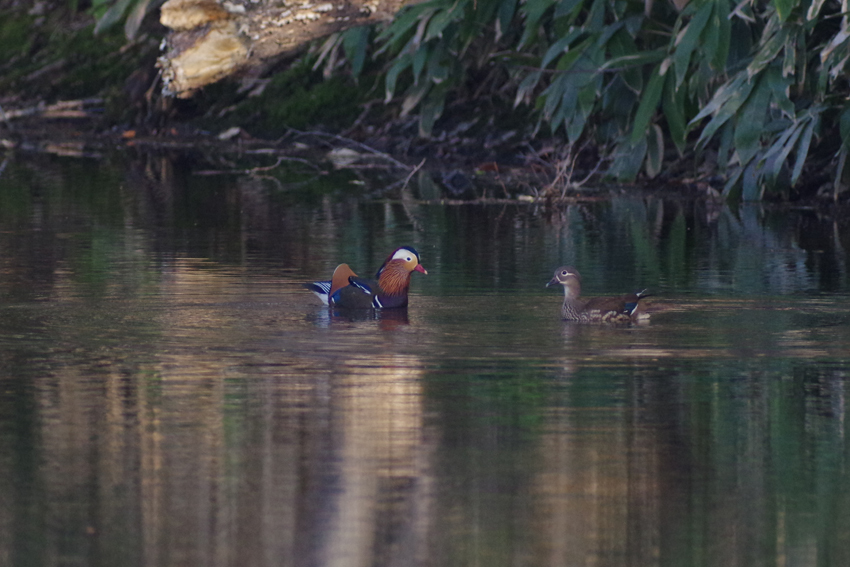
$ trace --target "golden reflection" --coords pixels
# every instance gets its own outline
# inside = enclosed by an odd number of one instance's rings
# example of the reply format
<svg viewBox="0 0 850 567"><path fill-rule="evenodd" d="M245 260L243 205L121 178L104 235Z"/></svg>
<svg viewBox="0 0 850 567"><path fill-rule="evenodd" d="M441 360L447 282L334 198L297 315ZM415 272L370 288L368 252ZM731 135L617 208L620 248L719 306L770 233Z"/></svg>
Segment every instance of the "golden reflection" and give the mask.
<svg viewBox="0 0 850 567"><path fill-rule="evenodd" d="M555 414L541 438L539 447L542 469L534 480L534 532L539 534L536 541L533 564L542 566L623 564L612 560L617 558L625 563L647 565L656 564L660 533L659 504L662 492L657 437L651 429L629 428L627 410L606 409L605 427L588 429L586 422L598 419L595 410L563 410ZM611 428L610 423L623 423L623 428Z"/></svg>
<svg viewBox="0 0 850 567"><path fill-rule="evenodd" d="M338 484L335 494L334 512L329 519L326 535L327 544L320 554L323 558L320 564L331 566L373 565L377 557L398 555L397 544L380 536L406 523L403 519L416 518L412 511L427 509L429 496L426 482L429 450L423 442L423 401L421 364L416 357L398 354L351 358L344 361L339 377L334 382L333 410L336 433L339 437L336 451ZM428 516L422 515L408 526L412 537L419 540L419 549L423 551Z"/></svg>

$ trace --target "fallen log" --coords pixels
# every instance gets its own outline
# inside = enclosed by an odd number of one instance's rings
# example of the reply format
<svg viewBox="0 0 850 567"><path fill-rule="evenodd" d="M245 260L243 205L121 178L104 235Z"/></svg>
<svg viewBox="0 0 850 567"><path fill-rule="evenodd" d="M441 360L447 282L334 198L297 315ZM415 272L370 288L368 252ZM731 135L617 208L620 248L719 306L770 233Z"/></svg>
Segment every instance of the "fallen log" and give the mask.
<svg viewBox="0 0 850 567"><path fill-rule="evenodd" d="M168 0L160 10L160 22L171 30L165 40L164 53L158 61L163 80L163 94L184 98L191 97L198 89L227 77L259 75L273 63L298 52L310 41L355 27L390 20L405 2L401 0L295 0L271 0L267 3L252 0L243 4L227 1L219 3L214 0Z"/></svg>
<svg viewBox="0 0 850 567"><path fill-rule="evenodd" d="M43 103L20 109L5 109L0 106L0 121L9 123L11 120L31 117L50 118L88 118L101 114L103 101L100 97L74 100L61 101L48 105Z"/></svg>

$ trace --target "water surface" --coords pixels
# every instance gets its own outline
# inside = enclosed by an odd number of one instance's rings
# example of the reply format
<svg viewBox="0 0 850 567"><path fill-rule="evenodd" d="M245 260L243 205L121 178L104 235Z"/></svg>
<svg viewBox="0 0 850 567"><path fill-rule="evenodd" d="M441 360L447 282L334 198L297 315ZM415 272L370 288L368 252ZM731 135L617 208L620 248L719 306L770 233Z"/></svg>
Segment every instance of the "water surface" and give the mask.
<svg viewBox="0 0 850 567"><path fill-rule="evenodd" d="M0 176L0 563L7 565L143 565L436 565L845 565L850 563L850 484L845 419L850 347L850 296L847 284L847 229L830 211L730 208L649 196L596 200L555 207L530 204L438 205L419 201L415 189L377 201L360 197L339 175L301 186L247 178L196 176L192 160L148 156L145 160L13 159ZM367 275L401 244L416 246L430 275L414 274L410 309L395 313L335 313L322 307L301 283L326 276L343 260ZM556 266L566 263L580 267L588 295L651 288L655 312L649 325L620 328L573 325L559 321L560 292L544 287Z"/></svg>

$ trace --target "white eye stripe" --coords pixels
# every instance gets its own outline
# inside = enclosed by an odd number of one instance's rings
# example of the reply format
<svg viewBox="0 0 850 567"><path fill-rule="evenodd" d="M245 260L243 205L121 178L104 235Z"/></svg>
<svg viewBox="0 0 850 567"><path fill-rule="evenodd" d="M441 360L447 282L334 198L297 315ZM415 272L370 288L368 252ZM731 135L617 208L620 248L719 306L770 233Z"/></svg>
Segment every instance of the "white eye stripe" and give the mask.
<svg viewBox="0 0 850 567"><path fill-rule="evenodd" d="M391 260L402 260L406 262L411 262L415 261L415 259L408 250L399 250L395 252Z"/></svg>

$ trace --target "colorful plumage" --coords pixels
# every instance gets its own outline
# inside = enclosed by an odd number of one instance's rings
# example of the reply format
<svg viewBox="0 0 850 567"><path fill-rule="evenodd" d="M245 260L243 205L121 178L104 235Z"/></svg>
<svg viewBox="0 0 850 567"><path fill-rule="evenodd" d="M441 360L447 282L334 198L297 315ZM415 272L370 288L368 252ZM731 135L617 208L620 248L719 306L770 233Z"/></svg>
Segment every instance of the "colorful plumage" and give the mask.
<svg viewBox="0 0 850 567"><path fill-rule="evenodd" d="M411 275L415 271L427 274L426 270L421 264L418 252L412 247L404 246L395 250L386 260L377 272L374 279L359 278L347 264L340 264L335 270L331 280L322 281L305 284L307 288L314 292L324 304L342 308L367 309L371 308L382 309L406 307L408 303L408 293Z"/></svg>
<svg viewBox="0 0 850 567"><path fill-rule="evenodd" d="M563 266L556 270L552 279L548 282L547 287L558 285L563 286L565 297L562 309L562 318L568 321L612 323L629 323L647 320L649 315L644 311L640 301L648 295L646 290L621 296L601 297L595 297L587 299L581 299L581 277L577 270L570 266Z"/></svg>

